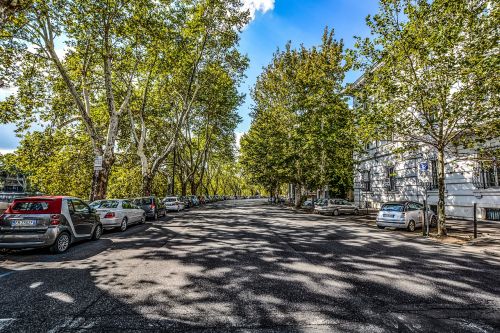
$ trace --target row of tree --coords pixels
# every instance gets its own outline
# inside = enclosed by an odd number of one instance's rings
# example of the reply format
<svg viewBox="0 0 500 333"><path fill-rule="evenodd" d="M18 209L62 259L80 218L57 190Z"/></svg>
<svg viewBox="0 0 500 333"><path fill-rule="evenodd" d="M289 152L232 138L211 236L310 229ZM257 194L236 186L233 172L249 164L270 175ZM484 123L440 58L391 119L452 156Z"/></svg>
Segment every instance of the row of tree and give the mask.
<svg viewBox="0 0 500 333"><path fill-rule="evenodd" d="M362 152L365 143L393 138L394 152L428 149L436 153L438 168L438 235L446 234L445 217L445 177L444 168L447 158L461 158L457 152L493 138L500 138L500 58L499 39L500 5L498 1L482 0L380 0L380 11L366 20L371 30L372 38L357 38L356 48L344 52L342 42L333 40L333 33L326 30L320 47L292 49L289 43L284 51L278 51L259 78L253 91L254 102L253 121L249 133L242 138L242 162L248 175L255 181L272 191L284 183L294 183L298 192L303 187L314 189L328 185L341 194L351 187L353 175L353 152ZM365 74L355 85L343 86L344 73L352 66ZM345 96L355 96L355 108L348 108Z"/></svg>
<svg viewBox="0 0 500 333"><path fill-rule="evenodd" d="M3 23L0 29L0 74L5 85L17 87L17 92L0 103L0 122L17 123L19 132L28 131L15 155L4 157L4 164L25 172L36 187L43 192L88 195L92 200L106 197L110 190L112 195L165 194L169 184L171 192L199 194L209 191L226 191L247 186L232 168L236 168L234 130L241 119L235 111L244 98L237 90L249 60L237 51L239 34L249 19L249 13L241 10L240 0L70 0L24 1L21 8L3 12ZM93 161L102 157L102 167L93 171Z"/></svg>
<svg viewBox="0 0 500 333"><path fill-rule="evenodd" d="M353 121L353 114L342 94L344 76L350 65L346 60L343 43L334 39L334 32L325 28L321 46L308 49L303 46L294 50L289 42L283 51L277 51L274 55L272 61L258 78L252 93L255 102L252 114L253 119L250 130L241 138L241 161L249 178L267 188L270 193L274 193L285 183L295 183L297 206L303 189L316 189L329 185L331 189L341 195L345 195L352 186L352 159L354 144L352 139Z"/></svg>

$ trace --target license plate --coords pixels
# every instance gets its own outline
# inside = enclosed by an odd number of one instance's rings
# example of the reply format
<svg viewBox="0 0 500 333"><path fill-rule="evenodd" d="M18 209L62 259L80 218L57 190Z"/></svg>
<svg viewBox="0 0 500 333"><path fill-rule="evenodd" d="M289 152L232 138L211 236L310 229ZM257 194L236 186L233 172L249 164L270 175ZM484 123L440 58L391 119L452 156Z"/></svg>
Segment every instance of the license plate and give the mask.
<svg viewBox="0 0 500 333"><path fill-rule="evenodd" d="M36 220L19 220L17 221L13 221L11 222L11 226L30 226L38 224Z"/></svg>
<svg viewBox="0 0 500 333"><path fill-rule="evenodd" d="M395 216L392 214L383 214L383 217L388 217L392 218Z"/></svg>

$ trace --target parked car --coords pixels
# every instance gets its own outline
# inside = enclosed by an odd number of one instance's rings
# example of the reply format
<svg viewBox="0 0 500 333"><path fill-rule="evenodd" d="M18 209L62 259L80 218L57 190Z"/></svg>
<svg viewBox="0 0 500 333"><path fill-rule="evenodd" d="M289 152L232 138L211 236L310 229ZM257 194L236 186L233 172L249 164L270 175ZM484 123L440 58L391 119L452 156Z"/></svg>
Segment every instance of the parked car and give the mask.
<svg viewBox="0 0 500 333"><path fill-rule="evenodd" d="M176 196L171 196L173 197L167 197L164 199L164 203L167 210L172 211L179 211L184 209L185 207L185 205L181 198Z"/></svg>
<svg viewBox="0 0 500 333"><path fill-rule="evenodd" d="M110 229L119 228L122 232L126 230L129 225L136 224L141 224L145 223L146 215L145 211L134 204L130 200L122 199L111 199L107 200L101 200L95 201L90 204L90 207L94 208L99 215L103 228L107 230Z"/></svg>
<svg viewBox="0 0 500 333"><path fill-rule="evenodd" d="M82 200L77 198L61 196L40 196L14 199L0 219L0 248L30 248L49 247L52 253L61 253L66 251L72 243L78 240L91 239L96 240L101 237L103 229L99 217L93 209Z"/></svg>
<svg viewBox="0 0 500 333"><path fill-rule="evenodd" d="M422 226L424 221L424 206L418 202L406 201L396 201L383 204L376 218L376 223L379 228L391 227L398 228L404 228L412 232L417 228ZM437 215L429 209L426 214L431 226L435 226L437 223Z"/></svg>
<svg viewBox="0 0 500 333"><path fill-rule="evenodd" d="M0 192L0 214L3 213L14 199L29 196L27 193L21 192Z"/></svg>
<svg viewBox="0 0 500 333"><path fill-rule="evenodd" d="M166 211L165 206L162 201L158 198L154 196L147 197L143 197L132 199L132 203L145 211L146 217L152 218L155 220L157 220L159 216L166 216Z"/></svg>
<svg viewBox="0 0 500 333"><path fill-rule="evenodd" d="M192 206L199 206L200 204L198 197L194 195L192 195L189 197L192 204Z"/></svg>
<svg viewBox="0 0 500 333"><path fill-rule="evenodd" d="M332 215L337 216L341 214L353 214L357 215L359 212L359 208L355 204L343 199L327 199L315 206L314 212L319 214Z"/></svg>

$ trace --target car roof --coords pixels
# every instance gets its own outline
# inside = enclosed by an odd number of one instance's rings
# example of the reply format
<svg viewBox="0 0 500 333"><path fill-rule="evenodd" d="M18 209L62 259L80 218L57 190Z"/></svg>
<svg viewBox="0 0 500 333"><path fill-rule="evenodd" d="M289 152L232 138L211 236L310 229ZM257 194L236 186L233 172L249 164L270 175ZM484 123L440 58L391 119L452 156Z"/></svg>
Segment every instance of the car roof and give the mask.
<svg viewBox="0 0 500 333"><path fill-rule="evenodd" d="M25 197L17 198L15 200L21 201L22 200L55 200L67 198L73 198L75 197L65 196L29 196Z"/></svg>
<svg viewBox="0 0 500 333"><path fill-rule="evenodd" d="M405 201L392 201L384 203L385 204L403 204L412 203L416 203L418 202L414 202L412 201L407 200Z"/></svg>

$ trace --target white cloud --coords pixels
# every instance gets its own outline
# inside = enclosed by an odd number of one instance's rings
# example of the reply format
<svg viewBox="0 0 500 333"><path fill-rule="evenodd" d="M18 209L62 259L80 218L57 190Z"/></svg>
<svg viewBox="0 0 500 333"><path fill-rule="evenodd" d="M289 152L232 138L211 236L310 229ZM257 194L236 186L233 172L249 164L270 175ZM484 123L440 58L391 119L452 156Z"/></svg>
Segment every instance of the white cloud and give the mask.
<svg viewBox="0 0 500 333"><path fill-rule="evenodd" d="M0 155L4 155L7 154L12 153L16 150L14 149L1 149L0 147Z"/></svg>
<svg viewBox="0 0 500 333"><path fill-rule="evenodd" d="M236 146L239 151L240 148L240 141L242 137L246 132L235 132L235 140Z"/></svg>
<svg viewBox="0 0 500 333"><path fill-rule="evenodd" d="M262 11L260 12L265 13L269 11L274 9L275 0L243 0L243 7L246 11L247 8L250 12L250 14L252 21L255 17L255 13L258 11Z"/></svg>

